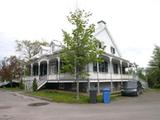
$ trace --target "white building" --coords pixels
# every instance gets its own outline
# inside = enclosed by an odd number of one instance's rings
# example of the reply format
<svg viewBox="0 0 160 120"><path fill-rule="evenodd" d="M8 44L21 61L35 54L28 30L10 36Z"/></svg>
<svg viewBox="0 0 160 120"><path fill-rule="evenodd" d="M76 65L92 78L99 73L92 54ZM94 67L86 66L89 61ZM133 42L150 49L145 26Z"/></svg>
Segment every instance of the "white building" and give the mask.
<svg viewBox="0 0 160 120"><path fill-rule="evenodd" d="M100 91L105 87L110 87L112 91L113 90L119 90L120 86L124 81L129 81L127 80L133 79L133 76L127 73L126 68L130 68L132 64L127 60L121 57L121 55L114 41L111 37L106 27L106 23L103 21L99 21L98 24L98 28L97 28L95 33L94 34L96 38L100 41L102 46L106 46L105 50L105 54L103 55L104 61L103 63L91 63L88 65L88 69L89 77L86 79L80 80L80 90L82 91L86 91L95 87ZM41 46L39 53L32 58L30 59L31 63L27 66L30 70L30 76L26 76L24 79L25 85L26 85L26 89L31 89L32 83L34 81L32 80L36 78L38 85L38 90L42 87L57 88L63 89L74 90L75 88L75 82L74 76L71 75L66 73L61 73L60 70L61 64L59 54L59 52L61 48L61 44L57 41L54 40L51 42L49 47L43 46Z"/></svg>

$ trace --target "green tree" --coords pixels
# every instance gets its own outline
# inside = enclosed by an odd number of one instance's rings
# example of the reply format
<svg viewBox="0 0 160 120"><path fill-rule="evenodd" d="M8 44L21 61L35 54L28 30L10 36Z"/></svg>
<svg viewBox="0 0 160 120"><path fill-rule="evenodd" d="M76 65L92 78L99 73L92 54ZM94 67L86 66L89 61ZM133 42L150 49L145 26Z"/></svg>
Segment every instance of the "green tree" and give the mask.
<svg viewBox="0 0 160 120"><path fill-rule="evenodd" d="M32 88L33 86L33 91L36 91L38 87L37 85L37 81L36 78L34 78Z"/></svg>
<svg viewBox="0 0 160 120"><path fill-rule="evenodd" d="M159 46L155 46L153 53L152 59L149 63L149 66L147 70L147 75L149 87L160 88L160 47Z"/></svg>
<svg viewBox="0 0 160 120"><path fill-rule="evenodd" d="M10 56L7 60L9 64L12 75L12 79L20 80L21 76L22 77L24 65L25 64L23 60L21 60L15 56Z"/></svg>
<svg viewBox="0 0 160 120"><path fill-rule="evenodd" d="M16 51L20 52L22 54L26 60L28 60L32 57L38 53L41 45L45 45L43 46L49 45L48 42L44 41L42 41L42 42L37 40L33 41L27 40L16 40Z"/></svg>
<svg viewBox="0 0 160 120"><path fill-rule="evenodd" d="M4 81L10 81L12 79L11 68L7 61L7 58L6 57L2 59L4 60L1 61L1 67L0 72L1 80Z"/></svg>
<svg viewBox="0 0 160 120"><path fill-rule="evenodd" d="M79 99L79 81L80 79L84 79L89 75L87 71L86 66L90 63L94 62L101 61L100 57L97 57L104 53L104 48L98 48L100 42L93 36L93 34L95 31L95 26L94 24L90 24L89 26L89 19L88 19L91 14L86 12L83 10L76 10L75 12L71 12L69 16L67 16L69 23L74 26L72 27L74 28L71 33L69 33L63 30L63 34L64 38L63 40L64 44L63 46L64 46L61 52L61 58L63 62L64 63L62 68L63 70L63 72L67 72L72 74L76 76L75 77L77 85L77 90L76 88L77 94L77 99Z"/></svg>
<svg viewBox="0 0 160 120"><path fill-rule="evenodd" d="M21 78L23 70L23 61L18 59L16 56L11 56L8 58L4 58L1 63L0 74L2 80L5 81L3 80L10 81L12 83L13 78L14 79L19 80Z"/></svg>
<svg viewBox="0 0 160 120"><path fill-rule="evenodd" d="M140 79L145 80L146 80L146 75L145 74L146 70L144 68L138 67L136 71L136 74Z"/></svg>

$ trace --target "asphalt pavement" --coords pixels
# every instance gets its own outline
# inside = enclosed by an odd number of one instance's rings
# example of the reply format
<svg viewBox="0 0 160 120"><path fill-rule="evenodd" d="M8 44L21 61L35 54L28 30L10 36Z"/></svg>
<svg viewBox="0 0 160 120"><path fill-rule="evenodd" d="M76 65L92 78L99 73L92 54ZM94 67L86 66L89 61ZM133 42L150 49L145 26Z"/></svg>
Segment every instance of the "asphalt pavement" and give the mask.
<svg viewBox="0 0 160 120"><path fill-rule="evenodd" d="M16 92L2 91L1 89L0 94L0 120L160 120L160 92L147 92L142 95L138 97L122 97L117 100L112 102L109 104L70 104L58 103L50 102L31 97L25 96Z"/></svg>

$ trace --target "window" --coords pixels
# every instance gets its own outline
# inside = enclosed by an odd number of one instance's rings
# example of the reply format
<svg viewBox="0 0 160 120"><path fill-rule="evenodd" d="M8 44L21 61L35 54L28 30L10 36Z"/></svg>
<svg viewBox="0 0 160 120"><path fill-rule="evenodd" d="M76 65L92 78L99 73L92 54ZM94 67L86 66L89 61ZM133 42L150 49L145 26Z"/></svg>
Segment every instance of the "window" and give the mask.
<svg viewBox="0 0 160 120"><path fill-rule="evenodd" d="M126 74L125 69L125 67L122 67L122 74Z"/></svg>
<svg viewBox="0 0 160 120"><path fill-rule="evenodd" d="M100 48L104 48L105 47L105 43L102 41L98 41L98 43L97 47Z"/></svg>
<svg viewBox="0 0 160 120"><path fill-rule="evenodd" d="M102 44L103 43L99 42L99 48L102 48Z"/></svg>
<svg viewBox="0 0 160 120"><path fill-rule="evenodd" d="M108 62L106 61L99 63L99 72L104 72L108 73ZM96 72L97 72L97 63L93 63L93 71Z"/></svg>
<svg viewBox="0 0 160 120"><path fill-rule="evenodd" d="M93 72L97 72L97 63L93 63Z"/></svg>
<svg viewBox="0 0 160 120"><path fill-rule="evenodd" d="M34 76L38 75L38 64L34 64L33 67L33 74Z"/></svg>
<svg viewBox="0 0 160 120"><path fill-rule="evenodd" d="M57 74L58 72L58 61L56 60L54 60L50 62L50 73L52 74L53 73Z"/></svg>
<svg viewBox="0 0 160 120"><path fill-rule="evenodd" d="M114 54L115 54L115 48L111 47L111 53Z"/></svg>
<svg viewBox="0 0 160 120"><path fill-rule="evenodd" d="M113 65L113 69L115 74L118 74L118 64L114 63Z"/></svg>
<svg viewBox="0 0 160 120"><path fill-rule="evenodd" d="M107 61L103 61L105 62L99 63L99 72L108 72L108 65Z"/></svg>

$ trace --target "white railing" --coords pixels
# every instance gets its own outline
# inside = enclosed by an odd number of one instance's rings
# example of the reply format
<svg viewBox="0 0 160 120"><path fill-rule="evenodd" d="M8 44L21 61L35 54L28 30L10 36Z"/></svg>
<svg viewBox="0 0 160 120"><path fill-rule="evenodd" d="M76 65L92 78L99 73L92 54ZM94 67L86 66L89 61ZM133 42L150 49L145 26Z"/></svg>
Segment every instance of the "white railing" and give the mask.
<svg viewBox="0 0 160 120"><path fill-rule="evenodd" d="M47 74L46 76L28 76L23 78L24 82L28 88L26 89L32 89L33 80L36 79L37 81L38 90L39 89L47 82L48 78Z"/></svg>
<svg viewBox="0 0 160 120"><path fill-rule="evenodd" d="M44 76L39 76L39 79L37 79L37 83L38 87L37 89L39 89L47 82L48 78L48 76L46 75Z"/></svg>
<svg viewBox="0 0 160 120"><path fill-rule="evenodd" d="M73 81L74 79L74 75L68 74L70 73L66 73L64 74L59 74L61 75L56 74L52 74L44 76L32 76L24 77L23 80L24 80L26 84L29 84L26 86L32 86L32 83L35 78L36 78L38 87L39 90L46 82L51 81ZM133 76L132 75L124 74L126 75L122 74L123 75L119 74L115 74L105 73L101 73L101 72L97 74L97 72L89 72L89 77L88 77L91 81L96 82L98 80L102 81L101 82L109 81L113 80L111 81L123 81L133 79Z"/></svg>
<svg viewBox="0 0 160 120"><path fill-rule="evenodd" d="M74 76L68 73L64 73L60 74L60 79L64 79L73 80L74 78Z"/></svg>
<svg viewBox="0 0 160 120"><path fill-rule="evenodd" d="M74 75L68 74L69 73L64 74L64 73L59 75L57 74L52 74L44 76L34 76L24 77L23 80L34 80L36 78L37 81L54 80L65 80L63 79L68 80L66 79L71 80L75 79L74 78ZM122 74L116 74L102 73L98 73L98 74L95 72L89 72L89 79L97 79L97 77L100 79L114 79L112 80L117 79L133 79L133 76L132 75L124 74L120 75Z"/></svg>
<svg viewBox="0 0 160 120"><path fill-rule="evenodd" d="M52 74L48 75L48 80L57 80L58 78L58 74Z"/></svg>
<svg viewBox="0 0 160 120"><path fill-rule="evenodd" d="M124 79L124 80L128 79L132 79L134 77L132 75L124 74L120 75L122 74L117 74L103 73L99 72L97 75L97 72L89 72L90 76L89 75L89 79L98 79L96 78L101 79L111 80L109 79L115 80L120 79L118 80Z"/></svg>

